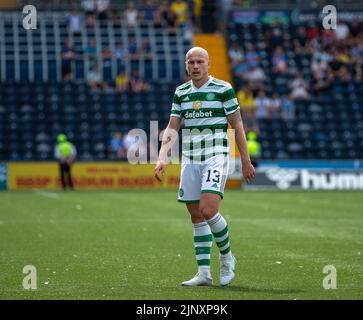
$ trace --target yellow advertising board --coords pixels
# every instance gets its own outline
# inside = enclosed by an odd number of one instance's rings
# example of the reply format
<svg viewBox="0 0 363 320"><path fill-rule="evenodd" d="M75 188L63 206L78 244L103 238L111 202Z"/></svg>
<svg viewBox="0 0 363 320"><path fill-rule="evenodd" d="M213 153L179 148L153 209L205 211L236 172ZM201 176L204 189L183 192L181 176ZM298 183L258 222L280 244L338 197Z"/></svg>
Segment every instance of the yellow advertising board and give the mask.
<svg viewBox="0 0 363 320"><path fill-rule="evenodd" d="M155 165L148 164L132 165L128 163L106 162L84 162L82 163L77 163L72 166L72 173L74 185L78 189L111 189L134 188L138 189L143 188L163 188L174 189L178 188L180 173L180 165L169 165L162 183L158 182L154 177L154 169ZM58 164L51 162L40 163L32 162L27 163L8 163L8 189L13 190L40 189L57 189L61 188Z"/></svg>
<svg viewBox="0 0 363 320"><path fill-rule="evenodd" d="M76 189L140 189L144 188L149 189L177 189L179 185L180 173L180 165L172 164L167 166L166 174L161 184L154 177L154 164L145 164L133 165L128 163L114 162L81 162L73 165L72 170L73 182ZM15 190L44 189L56 190L61 188L61 184L58 164L54 162L24 162L20 163L8 163L8 190ZM228 179L226 185L226 189L240 188L241 184L240 179Z"/></svg>

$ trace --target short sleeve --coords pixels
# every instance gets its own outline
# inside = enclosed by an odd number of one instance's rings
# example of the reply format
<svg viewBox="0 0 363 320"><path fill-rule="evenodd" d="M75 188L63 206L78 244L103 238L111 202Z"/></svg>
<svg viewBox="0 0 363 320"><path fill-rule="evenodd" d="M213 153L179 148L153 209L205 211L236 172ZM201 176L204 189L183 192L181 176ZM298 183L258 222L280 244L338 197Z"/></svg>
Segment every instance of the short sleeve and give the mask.
<svg viewBox="0 0 363 320"><path fill-rule="evenodd" d="M181 108L180 99L176 92L174 93L172 105L171 112L171 116L173 116L181 118Z"/></svg>
<svg viewBox="0 0 363 320"><path fill-rule="evenodd" d="M222 97L222 102L224 111L226 115L232 114L233 113L240 108L236 95L234 90L230 84L229 83L226 87L226 90L223 92Z"/></svg>

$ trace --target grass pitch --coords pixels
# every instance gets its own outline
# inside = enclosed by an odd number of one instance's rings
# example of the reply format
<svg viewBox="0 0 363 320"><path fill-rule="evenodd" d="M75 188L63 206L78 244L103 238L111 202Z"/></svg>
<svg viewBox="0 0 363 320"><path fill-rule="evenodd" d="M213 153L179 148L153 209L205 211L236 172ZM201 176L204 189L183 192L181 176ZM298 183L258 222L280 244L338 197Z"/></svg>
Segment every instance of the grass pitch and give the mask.
<svg viewBox="0 0 363 320"><path fill-rule="evenodd" d="M227 190L220 210L229 222L231 248L237 259L237 276L229 287L219 287L219 266L217 246L213 244L212 261L213 287L181 287L179 283L194 276L197 269L194 255L192 226L184 205L176 202L176 192L164 191L124 191L112 192L84 191L51 193L47 192L0 192L0 299L239 299L363 299L363 196L361 192L244 192ZM25 265L34 265L37 270L37 290L24 290L22 284L24 276L22 272ZM324 290L323 285L323 267L331 264L337 269L337 289Z"/></svg>

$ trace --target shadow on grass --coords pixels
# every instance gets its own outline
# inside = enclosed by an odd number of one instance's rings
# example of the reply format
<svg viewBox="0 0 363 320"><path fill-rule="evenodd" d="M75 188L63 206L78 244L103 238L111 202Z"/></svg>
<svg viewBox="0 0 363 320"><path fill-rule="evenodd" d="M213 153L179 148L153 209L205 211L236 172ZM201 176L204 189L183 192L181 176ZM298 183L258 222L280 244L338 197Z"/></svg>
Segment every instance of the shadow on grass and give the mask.
<svg viewBox="0 0 363 320"><path fill-rule="evenodd" d="M279 294L295 294L305 292L301 290L291 289L283 289L263 288L252 287L242 286L232 286L234 285L227 286L221 287L223 286L212 285L214 286L208 287L212 290L217 290L231 292L237 292L254 293L258 293Z"/></svg>

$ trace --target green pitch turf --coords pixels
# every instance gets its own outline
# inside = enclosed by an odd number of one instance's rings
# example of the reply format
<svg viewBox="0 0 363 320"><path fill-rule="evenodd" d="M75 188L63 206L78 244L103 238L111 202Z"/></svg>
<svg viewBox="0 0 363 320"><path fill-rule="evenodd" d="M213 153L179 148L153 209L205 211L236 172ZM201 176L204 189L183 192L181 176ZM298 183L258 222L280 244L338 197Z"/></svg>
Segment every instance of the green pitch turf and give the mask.
<svg viewBox="0 0 363 320"><path fill-rule="evenodd" d="M215 286L211 287L181 287L179 283L194 276L196 268L192 238L193 229L184 205L176 202L176 192L163 191L75 192L0 192L0 299L363 299L363 196L361 192L244 192L227 190L221 211L229 222L231 247L237 259L237 276L231 286L219 287L219 266L217 248L214 243L212 251L212 272ZM24 290L22 286L23 278L23 267L27 265L34 265L37 270L37 290ZM337 289L325 290L323 286L323 267L331 264L337 269Z"/></svg>

